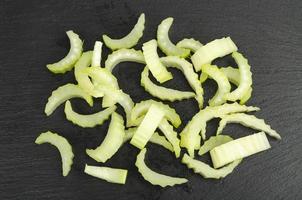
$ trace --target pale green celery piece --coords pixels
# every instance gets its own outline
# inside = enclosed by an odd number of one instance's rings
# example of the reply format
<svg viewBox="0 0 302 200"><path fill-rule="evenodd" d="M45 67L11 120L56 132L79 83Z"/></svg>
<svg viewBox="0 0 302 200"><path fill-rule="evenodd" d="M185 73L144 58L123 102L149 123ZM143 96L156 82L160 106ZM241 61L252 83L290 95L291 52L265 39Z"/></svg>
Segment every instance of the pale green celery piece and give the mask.
<svg viewBox="0 0 302 200"><path fill-rule="evenodd" d="M136 147L140 149L143 149L152 136L158 126L163 118L165 113L164 112L160 107L155 104L152 104L150 107L143 120L138 127L131 140L130 143Z"/></svg>
<svg viewBox="0 0 302 200"><path fill-rule="evenodd" d="M86 102L91 106L93 105L93 101L92 97L83 90L77 85L71 84L68 84L61 86L54 90L49 98L47 103L44 111L47 116L51 115L56 108L67 100L72 98L76 98L76 97L85 99Z"/></svg>
<svg viewBox="0 0 302 200"><path fill-rule="evenodd" d="M231 86L226 76L220 70L217 66L207 64L202 66L202 72L209 75L209 76L215 80L218 86L217 92L216 93L209 101L209 105L212 106L217 106L222 104L226 102L224 96L231 91Z"/></svg>
<svg viewBox="0 0 302 200"><path fill-rule="evenodd" d="M107 134L100 146L99 146L95 149L86 149L86 153L92 158L98 162L100 162L104 163L114 155L122 145L123 143L123 139L125 135L125 130L123 117L118 114L114 112L111 116L111 120Z"/></svg>
<svg viewBox="0 0 302 200"><path fill-rule="evenodd" d="M124 62L135 62L143 64L145 64L145 60L142 51L133 49L118 49L120 50L115 51L110 54L105 62L105 68L108 70L112 72L116 65L117 66L119 63Z"/></svg>
<svg viewBox="0 0 302 200"><path fill-rule="evenodd" d="M47 64L47 67L51 72L56 73L64 73L71 70L76 62L80 57L82 53L83 49L83 43L79 36L71 30L69 31L66 32L66 33L70 41L70 49L67 55L61 60L55 63L51 64Z"/></svg>
<svg viewBox="0 0 302 200"><path fill-rule="evenodd" d="M151 170L145 163L144 159L145 159L146 150L144 147L137 156L136 162L135 165L137 166L138 170L145 180L149 182L153 185L158 185L162 187L171 186L175 185L180 184L186 183L188 180L184 178L173 177L161 174L158 173Z"/></svg>
<svg viewBox="0 0 302 200"><path fill-rule="evenodd" d="M242 98L240 100L240 104L242 104L242 105L246 103L251 97L253 89L251 88L249 88Z"/></svg>
<svg viewBox="0 0 302 200"><path fill-rule="evenodd" d="M244 158L257 153L268 149L271 147L266 136L264 132L259 132L261 133L258 133L243 137L229 142L216 147L210 151L211 158L215 169L223 166L236 160Z"/></svg>
<svg viewBox="0 0 302 200"><path fill-rule="evenodd" d="M113 50L125 48L130 48L136 45L141 37L143 36L143 32L145 27L145 15L143 12L138 19L138 20L134 27L129 34L120 39L112 39L108 36L107 35L103 35L103 39L106 46L111 49Z"/></svg>
<svg viewBox="0 0 302 200"><path fill-rule="evenodd" d="M244 113L235 113L233 114L227 115L220 117L222 118L219 124L216 135L219 135L227 124L230 123L238 123L244 126L255 129L260 131L264 131L265 132L272 137L276 138L277 139L281 139L281 136L274 130L269 126L271 125L266 124L264 120L258 118L253 115L249 115Z"/></svg>
<svg viewBox="0 0 302 200"><path fill-rule="evenodd" d="M91 166L86 164L85 167L84 171L85 173L94 177L99 178L111 183L124 184L126 183L126 180L128 171L124 169L120 169L107 167Z"/></svg>
<svg viewBox="0 0 302 200"><path fill-rule="evenodd" d="M180 126L181 122L181 121L180 117L175 110L168 105L165 104L161 102L150 99L150 100L141 101L140 103L136 103L132 110L131 115L131 121L134 122L139 122L135 124L134 125L138 126L141 122L142 121L138 119L143 119L144 116L151 106L152 104L156 104L160 109L164 111L165 115L165 118L170 122L171 122L173 126L177 128Z"/></svg>
<svg viewBox="0 0 302 200"><path fill-rule="evenodd" d="M142 50L143 48L143 53L145 60L146 63L151 72L154 77L158 82L163 83L173 78L172 74L171 73L167 71L166 67L162 64L159 58L157 51L157 44L156 40L153 39L143 44Z"/></svg>
<svg viewBox="0 0 302 200"><path fill-rule="evenodd" d="M200 78L200 83L204 83L208 78L208 75L204 73L201 73Z"/></svg>
<svg viewBox="0 0 302 200"><path fill-rule="evenodd" d="M182 163L186 165L188 166L186 167L193 169L194 172L198 174L199 174L205 178L219 179L225 177L231 173L232 173L236 166L237 167L239 165L242 160L240 159L233 162L219 169L216 169L201 161L191 158L189 155L185 154L182 159Z"/></svg>
<svg viewBox="0 0 302 200"><path fill-rule="evenodd" d="M193 64L196 71L200 71L202 66L206 64L211 64L212 61L217 58L225 56L229 54L238 50L237 46L235 44L231 39L230 37L223 38L214 40L199 48L191 58Z"/></svg>
<svg viewBox="0 0 302 200"><path fill-rule="evenodd" d="M116 109L116 107L115 105L106 109L93 114L89 114L85 115L83 114L79 114L74 111L73 110L70 101L66 101L65 105L65 109L64 111L67 119L72 122L72 123L85 128L90 127L94 127L98 125L102 125L110 116Z"/></svg>
<svg viewBox="0 0 302 200"><path fill-rule="evenodd" d="M169 37L169 32L170 28L173 23L173 18L171 17L164 19L158 27L157 32L157 39L159 48L167 55L172 56L177 56L185 58L185 57L189 56L190 52L190 50L178 47L172 43Z"/></svg>
<svg viewBox="0 0 302 200"><path fill-rule="evenodd" d="M217 146L219 146L223 144L233 140L230 136L226 135L216 135L218 136L213 136L211 137L206 141L204 143L200 148L198 154L199 155L201 156L205 154Z"/></svg>
<svg viewBox="0 0 302 200"><path fill-rule="evenodd" d="M95 43L93 52L92 57L91 66L94 67L101 67L102 50L103 43L100 41L96 41Z"/></svg>
<svg viewBox="0 0 302 200"><path fill-rule="evenodd" d="M177 47L187 49L194 53L203 46L199 41L192 38L188 39L189 38L184 38L183 40L179 41L176 45Z"/></svg>
<svg viewBox="0 0 302 200"><path fill-rule="evenodd" d="M57 133L53 133L49 131L42 133L36 138L35 143L38 144L49 143L55 146L59 151L61 156L62 162L62 170L63 176L67 176L71 169L71 167L73 163L74 153L73 155L72 147L68 141L62 136L58 135Z"/></svg>
<svg viewBox="0 0 302 200"><path fill-rule="evenodd" d="M250 112L259 110L259 108L250 106L241 105L235 102L236 103L229 104L227 103L219 106L213 107L207 107L199 111L187 124L185 128L180 135L181 135L181 144L180 142L181 147L185 147L188 151L189 155L194 158L194 148L197 144L195 143L200 143L199 134L200 133L204 141L206 138L206 125L207 121L210 121L211 119L220 117L231 113L242 112Z"/></svg>

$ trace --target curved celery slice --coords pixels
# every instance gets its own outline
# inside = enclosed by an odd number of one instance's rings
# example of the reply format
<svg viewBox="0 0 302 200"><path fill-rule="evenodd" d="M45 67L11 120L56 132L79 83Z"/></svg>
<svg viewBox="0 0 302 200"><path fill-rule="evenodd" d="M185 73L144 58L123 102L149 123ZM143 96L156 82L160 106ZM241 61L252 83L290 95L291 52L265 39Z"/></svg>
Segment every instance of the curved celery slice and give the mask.
<svg viewBox="0 0 302 200"><path fill-rule="evenodd" d="M222 104L226 102L224 96L230 92L231 88L231 86L226 76L221 72L217 66L207 64L202 66L202 72L209 75L209 76L215 80L218 86L218 89L216 93L213 98L209 100L209 105L212 106L217 106Z"/></svg>
<svg viewBox="0 0 302 200"><path fill-rule="evenodd" d="M230 136L226 135L216 135L218 136L213 136L211 137L206 141L204 143L200 148L198 154L199 155L201 156L208 152L212 149L225 143L229 142L233 140Z"/></svg>
<svg viewBox="0 0 302 200"><path fill-rule="evenodd" d="M154 185L158 185L162 187L171 186L178 184L182 184L187 182L188 180L184 178L173 177L164 175L153 171L147 166L146 165L144 161L146 152L146 150L144 147L137 156L136 162L135 165L137 166L138 170L145 180L149 182Z"/></svg>
<svg viewBox="0 0 302 200"><path fill-rule="evenodd" d="M201 73L200 78L200 82L203 83L208 79L208 74L204 73Z"/></svg>
<svg viewBox="0 0 302 200"><path fill-rule="evenodd" d="M86 153L92 158L98 162L102 162L104 163L109 159L116 153L123 143L123 139L125 135L124 126L124 122L123 117L116 113L111 114L111 120L107 134L101 145L95 149L86 149Z"/></svg>
<svg viewBox="0 0 302 200"><path fill-rule="evenodd" d="M180 116L179 116L175 110L168 105L164 104L164 103L153 100L150 99L150 100L141 101L140 103L136 103L136 104L133 108L131 114L131 121L134 122L138 122L133 125L138 125L142 122L137 119L142 119L139 117L143 117L147 111L148 111L152 104L156 104L165 114L165 118L172 123L174 127L178 128L180 126L181 122Z"/></svg>
<svg viewBox="0 0 302 200"><path fill-rule="evenodd" d="M176 46L180 48L188 49L189 50L193 52L195 52L203 46L199 41L192 38L188 39L189 38L184 38L184 39L178 42Z"/></svg>
<svg viewBox="0 0 302 200"><path fill-rule="evenodd" d="M125 184L127 176L127 172L129 171L123 169L119 169L106 167L92 166L90 166L86 164L85 167L84 171L85 173L94 177L102 179L108 181L106 182L121 184Z"/></svg>
<svg viewBox="0 0 302 200"><path fill-rule="evenodd" d="M73 163L74 154L73 154L71 145L69 143L65 138L61 136L56 133L53 133L49 131L42 133L36 138L35 143L38 144L49 143L53 145L59 150L62 160L62 170L63 176L67 176L71 169L71 167Z"/></svg>
<svg viewBox="0 0 302 200"><path fill-rule="evenodd" d="M79 97L85 99L85 100L91 107L93 104L93 100L91 96L89 95L84 91L77 85L71 84L68 84L61 86L54 90L49 98L47 103L44 111L47 116L51 115L56 108L67 100L72 98Z"/></svg>
<svg viewBox="0 0 302 200"><path fill-rule="evenodd" d="M91 66L94 67L99 67L101 66L102 50L103 43L99 41L96 41L95 43L93 52L92 57Z"/></svg>
<svg viewBox="0 0 302 200"><path fill-rule="evenodd" d="M222 57L238 50L237 46L236 46L229 36L225 38L217 39L210 42L203 46L197 51L195 53L191 58L193 64L196 71L200 71L202 66L206 64L210 64L213 60L219 57Z"/></svg>
<svg viewBox="0 0 302 200"><path fill-rule="evenodd" d="M182 163L187 165L187 167L193 169L195 173L197 173L204 177L205 178L209 178L218 179L223 178L229 174L239 165L242 160L237 160L231 163L230 164L219 169L212 168L212 167L205 163L201 161L191 158L189 155L185 154L182 159Z"/></svg>
<svg viewBox="0 0 302 200"><path fill-rule="evenodd" d="M190 51L188 49L184 49L176 46L170 41L169 36L169 30L173 22L173 18L171 17L164 19L158 27L157 32L157 37L158 45L163 52L167 55L175 56L186 57L190 54Z"/></svg>
<svg viewBox="0 0 302 200"><path fill-rule="evenodd" d="M217 130L217 135L221 133L224 128L227 124L228 123L239 123L247 127L251 128L268 133L271 137L273 137L277 139L281 139L281 136L274 130L269 126L271 125L266 124L264 120L258 118L253 115L249 115L244 113L235 113L233 114L222 116L222 118L219 124L219 126Z"/></svg>
<svg viewBox="0 0 302 200"><path fill-rule="evenodd" d="M220 117L231 113L242 112L250 112L259 110L259 108L250 106L240 105L237 102L230 104L227 103L219 106L213 107L207 107L204 109L199 111L191 120L186 126L184 130L182 131L181 136L181 140L180 144L182 148L183 147L187 148L188 152L191 157L194 157L194 147L197 146L200 141L199 136L199 132L201 135L203 140L207 139L206 138L206 125L207 121L209 121L214 118Z"/></svg>
<svg viewBox="0 0 302 200"><path fill-rule="evenodd" d="M167 81L173 78L171 73L167 71L166 67L161 63L159 57L157 53L157 44L156 40L153 39L143 44L142 50L143 48L143 53L145 60L146 63L152 74L158 82L162 83Z"/></svg>
<svg viewBox="0 0 302 200"><path fill-rule="evenodd" d="M95 127L96 125L100 125L104 123L116 109L116 106L113 106L99 112L92 114L87 115L79 114L74 111L73 110L70 101L66 101L65 106L65 114L67 119L73 123L77 125L85 128L90 127Z"/></svg>
<svg viewBox="0 0 302 200"><path fill-rule="evenodd" d="M70 41L70 49L68 54L61 60L55 63L51 64L47 64L47 67L51 72L56 73L64 73L71 70L76 62L80 57L82 53L83 49L83 43L82 41L77 34L70 30L71 31L67 31L66 33Z"/></svg>
<svg viewBox="0 0 302 200"><path fill-rule="evenodd" d="M138 19L138 20L134 27L129 34L124 37L120 39L112 39L106 35L103 35L103 39L106 46L113 50L125 48L130 48L136 45L141 37L143 36L143 32L145 27L145 16L143 12Z"/></svg>
<svg viewBox="0 0 302 200"><path fill-rule="evenodd" d="M266 150L270 148L270 145L264 132L259 132L261 133L254 134L234 140L216 147L210 151L211 158L214 166L214 168L218 168L236 160L244 158L262 151Z"/></svg>
<svg viewBox="0 0 302 200"><path fill-rule="evenodd" d="M115 51L110 54L105 62L105 68L112 72L115 66L122 62L135 62L143 64L145 64L145 62L143 54L140 50L130 49L120 49L116 51Z"/></svg>

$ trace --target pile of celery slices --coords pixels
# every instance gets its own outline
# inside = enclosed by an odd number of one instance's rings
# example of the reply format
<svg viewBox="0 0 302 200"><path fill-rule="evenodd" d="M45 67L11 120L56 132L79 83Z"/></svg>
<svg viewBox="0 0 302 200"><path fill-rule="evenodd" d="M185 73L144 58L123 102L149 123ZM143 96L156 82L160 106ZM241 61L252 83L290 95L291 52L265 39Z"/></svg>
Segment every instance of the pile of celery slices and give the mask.
<svg viewBox="0 0 302 200"><path fill-rule="evenodd" d="M205 178L219 179L228 175L240 164L243 158L271 148L266 135L277 139L281 139L280 135L263 120L249 113L260 110L258 107L244 105L252 96L252 78L251 67L244 55L239 52L237 47L230 37L223 38L214 40L204 45L197 40L184 38L175 45L169 38L169 30L173 22L173 18L164 19L159 25L157 31L157 39L153 39L144 43L141 51L133 48L142 37L145 26L145 15L141 14L136 24L129 34L120 39L113 39L103 34L103 41L112 52L108 57L103 68L101 64L103 43L96 40L93 51L83 51L83 41L74 31L67 31L67 35L70 41L70 50L66 57L55 63L46 66L53 73L65 73L74 69L76 84L70 83L59 87L52 92L45 107L45 115L50 116L58 106L65 103L65 111L66 119L76 125L86 128L92 128L103 124L106 120L110 119L110 124L104 140L95 149L86 149L86 154L97 162L101 162L103 166L85 166L85 173L112 183L125 184L127 177L127 169L122 169L107 167L105 163L116 154L121 146L128 142L140 150L135 163L141 176L151 184L163 187L186 183L188 179L181 177L173 177L155 172L146 165L144 161L147 151L146 144L150 142L158 145L174 154L176 158L181 158L181 162L198 174ZM179 135L175 130L182 122L180 117L173 107L152 99L134 103L130 96L121 89L116 78L112 73L113 69L121 62L135 62L143 64L143 69L141 75L141 86L149 93L158 99L172 102L194 98L200 109L186 125ZM62 168L63 176L67 176L72 167L74 155L71 144L62 136L50 131L39 134L36 140L36 144L49 143L58 148L62 158ZM102 98L102 105L104 109L94 114L86 115L74 112L71 100L73 98L82 98L92 107L95 98ZM191 91L181 91L164 87L160 84L172 80L173 76L168 67L174 67L180 70L184 75L192 89ZM258 130L258 133L235 139L228 135L223 134L223 129L229 123L237 123ZM203 84L207 79L212 79L219 85L216 93L206 105L203 98ZM211 64L213 60L231 54L238 67L221 67ZM221 118L215 137L207 137L206 130L207 122L214 118ZM199 157L209 152L212 160L213 166L198 160L195 154L197 150ZM125 111L125 118L116 111L118 103ZM167 56L159 58L158 47ZM231 84L237 85L236 89L231 90ZM157 82L152 81L148 76L153 76ZM181 154L181 148L185 149L186 153Z"/></svg>

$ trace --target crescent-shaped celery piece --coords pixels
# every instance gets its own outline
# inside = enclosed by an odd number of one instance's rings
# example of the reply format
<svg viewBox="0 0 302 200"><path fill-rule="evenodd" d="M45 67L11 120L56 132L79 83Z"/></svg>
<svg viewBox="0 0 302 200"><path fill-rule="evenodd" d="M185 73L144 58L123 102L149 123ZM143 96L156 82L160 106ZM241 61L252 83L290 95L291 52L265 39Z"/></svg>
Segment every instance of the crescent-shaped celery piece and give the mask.
<svg viewBox="0 0 302 200"><path fill-rule="evenodd" d="M184 38L183 40L179 41L176 45L177 47L187 49L191 51L191 52L195 52L203 46L199 41L192 38L188 39L189 38Z"/></svg>
<svg viewBox="0 0 302 200"><path fill-rule="evenodd" d="M213 107L206 107L205 109L201 110L189 121L184 129L181 133L181 140L180 145L181 147L185 147L188 151L189 155L194 158L194 147L196 147L200 142L199 133L200 133L203 140L207 139L206 138L206 125L207 121L209 121L214 118L221 117L228 114L232 113L241 112L247 112L258 111L259 109L260 108L256 107L241 105L235 102L236 103L229 104L227 103L219 106Z"/></svg>
<svg viewBox="0 0 302 200"><path fill-rule="evenodd" d="M96 41L95 43L93 52L92 57L91 66L94 67L99 67L101 66L102 50L103 43L100 41Z"/></svg>
<svg viewBox="0 0 302 200"><path fill-rule="evenodd" d="M238 123L243 125L244 126L255 129L260 131L264 131L265 132L272 137L276 138L277 139L281 139L281 136L274 130L269 126L271 125L266 124L264 120L258 118L253 115L249 115L244 113L235 113L233 114L222 116L222 118L219 124L219 126L217 130L216 135L219 135L227 124L230 123Z"/></svg>
<svg viewBox="0 0 302 200"><path fill-rule="evenodd" d="M83 43L79 36L71 30L69 31L66 32L66 33L70 41L70 49L67 55L61 60L55 63L51 64L47 64L47 67L51 72L56 73L64 73L71 70L76 62L80 57L82 53L83 49Z"/></svg>
<svg viewBox="0 0 302 200"><path fill-rule="evenodd" d="M230 37L223 38L214 40L210 42L203 46L199 49L195 53L191 58L193 64L196 71L200 71L202 66L206 64L211 64L212 61L217 58L225 56L229 54L238 50L237 46L235 44L231 39Z"/></svg>
<svg viewBox="0 0 302 200"><path fill-rule="evenodd" d="M140 103L136 103L132 110L131 115L131 120L132 122L136 122L138 123L133 124L138 126L141 122L139 119L143 119L144 115L145 115L151 106L152 104L156 104L160 109L164 111L165 115L165 118L176 128L180 127L181 121L180 117L177 113L173 107L172 109L169 105L163 104L165 103L159 102L151 99L149 100L141 101Z"/></svg>
<svg viewBox="0 0 302 200"><path fill-rule="evenodd" d="M54 90L49 98L47 103L44 111L47 116L51 115L56 108L61 104L65 102L66 100L77 97L85 99L86 102L91 106L93 105L93 101L92 97L83 90L77 85L71 84L68 84L61 86Z"/></svg>
<svg viewBox="0 0 302 200"><path fill-rule="evenodd" d="M135 62L143 64L145 64L145 60L143 54L140 50L130 49L120 49L116 51L115 51L110 54L105 62L105 68L112 72L115 66L122 62Z"/></svg>
<svg viewBox="0 0 302 200"><path fill-rule="evenodd" d="M124 169L120 169L107 167L91 166L86 164L85 167L84 171L85 173L94 177L99 178L111 183L124 184L125 184L127 176L128 171Z"/></svg>
<svg viewBox="0 0 302 200"><path fill-rule="evenodd" d="M100 146L95 149L86 149L86 153L92 158L98 162L102 162L104 163L114 155L122 145L123 143L123 139L125 135L125 130L123 117L118 114L114 112L111 116L111 120L106 137L103 141Z"/></svg>
<svg viewBox="0 0 302 200"><path fill-rule="evenodd" d="M146 63L151 72L154 77L158 82L163 83L173 78L172 74L171 73L167 71L166 67L162 64L159 58L157 51L157 44L156 40L153 39L143 44L142 50L143 48L143 53L145 60Z"/></svg>
<svg viewBox="0 0 302 200"><path fill-rule="evenodd" d="M131 140L130 143L134 146L140 149L143 149L152 136L156 129L159 125L161 122L163 118L165 113L164 112L160 107L155 104L152 104L145 116L143 120L138 127Z"/></svg>
<svg viewBox="0 0 302 200"><path fill-rule="evenodd" d="M113 50L125 48L130 48L136 45L141 37L143 36L143 32L145 27L145 15L143 12L138 19L138 20L134 27L129 34L120 39L112 39L108 36L107 35L103 35L103 39L106 46L111 49Z"/></svg>
<svg viewBox="0 0 302 200"><path fill-rule="evenodd" d="M103 124L110 116L116 109L116 107L115 105L99 112L92 114L85 115L76 113L77 112L73 111L70 101L66 101L65 105L65 109L64 111L67 119L73 123L84 128L91 127L89 128L99 125Z"/></svg>
<svg viewBox="0 0 302 200"><path fill-rule="evenodd" d="M226 135L216 135L211 137L206 141L204 143L200 148L197 154L201 156L208 152L212 149L225 143L229 142L233 140L230 136Z"/></svg>
<svg viewBox="0 0 302 200"><path fill-rule="evenodd" d="M185 58L186 57L190 54L190 50L178 47L172 43L169 37L169 31L174 19L171 17L164 19L159 25L157 31L157 39L159 48L167 55L172 56L177 56Z"/></svg>
<svg viewBox="0 0 302 200"><path fill-rule="evenodd" d="M153 171L146 165L144 160L145 160L146 149L144 147L137 156L137 158L135 164L138 169L138 170L145 180L149 182L153 185L158 185L162 187L171 186L175 185L180 184L186 183L188 180L184 178L173 177L161 174L158 173Z"/></svg>
<svg viewBox="0 0 302 200"><path fill-rule="evenodd" d="M58 135L57 133L53 133L49 131L42 133L36 138L35 143L38 144L49 143L56 147L59 151L61 156L62 162L62 170L63 176L67 176L71 169L71 167L73 163L74 153L73 155L72 147L68 141L62 136Z"/></svg>
<svg viewBox="0 0 302 200"><path fill-rule="evenodd" d="M211 158L214 166L214 168L218 168L236 160L244 158L257 153L268 149L271 147L266 136L264 132L259 132L261 133L258 133L243 137L229 142L216 147L210 151Z"/></svg>
<svg viewBox="0 0 302 200"><path fill-rule="evenodd" d="M201 73L200 77L199 81L200 79L200 83L204 83L208 78L208 75L204 73Z"/></svg>
<svg viewBox="0 0 302 200"><path fill-rule="evenodd" d="M217 92L216 93L209 101L209 105L212 106L217 106L222 104L226 102L225 98L225 95L229 93L231 89L231 86L226 76L220 70L217 66L207 64L202 66L202 72L209 75L211 78L215 80L218 86Z"/></svg>
<svg viewBox="0 0 302 200"><path fill-rule="evenodd" d="M185 154L184 155L181 162L186 165L188 166L186 167L193 169L194 172L198 174L199 174L205 178L209 178L218 179L226 177L228 175L233 172L234 169L239 165L242 160L240 159L233 162L219 169L216 169L201 161L191 158L189 155Z"/></svg>

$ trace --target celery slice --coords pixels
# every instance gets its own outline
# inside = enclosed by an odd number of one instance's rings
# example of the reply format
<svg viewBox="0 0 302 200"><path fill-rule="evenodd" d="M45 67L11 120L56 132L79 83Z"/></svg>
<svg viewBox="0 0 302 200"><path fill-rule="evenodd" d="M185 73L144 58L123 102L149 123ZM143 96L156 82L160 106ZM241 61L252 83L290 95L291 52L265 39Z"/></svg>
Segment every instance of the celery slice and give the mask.
<svg viewBox="0 0 302 200"><path fill-rule="evenodd" d="M77 85L71 84L68 84L61 86L54 90L49 98L47 103L44 111L47 116L51 115L56 108L61 104L65 102L66 100L77 97L85 99L85 100L91 107L93 104L93 100L91 96L89 95Z"/></svg>
<svg viewBox="0 0 302 200"><path fill-rule="evenodd" d="M125 135L124 119L118 114L114 112L111 116L111 120L107 134L100 146L95 149L86 149L86 153L92 158L98 162L102 162L104 163L114 155L122 145L123 143L123 139Z"/></svg>
<svg viewBox="0 0 302 200"><path fill-rule="evenodd" d="M111 168L107 167L91 166L86 164L85 167L84 171L85 173L94 177L102 179L108 181L106 182L121 184L125 184L127 176L128 171L123 169Z"/></svg>
<svg viewBox="0 0 302 200"><path fill-rule="evenodd" d="M91 66L94 67L99 67L101 66L102 50L103 43L99 41L96 41L95 43L93 52L92 57Z"/></svg>
<svg viewBox="0 0 302 200"><path fill-rule="evenodd" d="M49 131L42 133L36 138L35 143L38 144L49 143L53 145L59 150L62 160L62 170L63 176L67 176L71 169L71 167L73 163L74 153L73 155L72 147L69 143L64 137L57 134L58 133L53 133Z"/></svg>
<svg viewBox="0 0 302 200"><path fill-rule="evenodd" d="M269 126L271 125L266 124L264 120L258 118L253 115L249 115L244 113L237 113L233 114L222 116L222 120L220 121L219 126L217 130L217 135L221 133L224 128L227 124L228 123L238 123L250 128L256 129L257 130L266 132L269 135L277 139L281 139L281 136L274 130Z"/></svg>
<svg viewBox="0 0 302 200"><path fill-rule="evenodd" d="M143 32L145 27L145 16L143 12L138 19L138 20L134 27L129 34L120 39L112 39L106 35L103 35L103 39L106 46L113 50L125 48L130 48L136 45L141 37L143 36Z"/></svg>
<svg viewBox="0 0 302 200"><path fill-rule="evenodd" d="M214 168L218 168L236 160L244 158L262 151L266 150L270 148L270 145L264 132L259 132L261 133L254 134L234 140L216 147L210 151L210 153L214 167Z"/></svg>
<svg viewBox="0 0 302 200"><path fill-rule="evenodd" d="M146 165L144 160L145 160L146 149L144 147L137 156L136 162L135 165L137 166L138 170L145 180L149 182L154 185L158 185L162 187L171 186L178 184L182 184L187 182L188 180L184 178L173 177L161 174L158 173L153 171Z"/></svg>
<svg viewBox="0 0 302 200"><path fill-rule="evenodd" d="M212 61L217 58L225 56L233 52L237 51L237 47L231 39L230 37L226 37L226 38L217 39L210 42L203 46L197 51L195 53L191 58L193 64L196 71L200 71L202 66L206 64L211 64Z"/></svg>
<svg viewBox="0 0 302 200"><path fill-rule="evenodd" d="M212 149L225 143L229 142L233 140L230 136L226 135L216 135L218 136L213 136L211 137L206 141L204 143L200 148L198 154L199 155L201 156L208 152Z"/></svg>
<svg viewBox="0 0 302 200"><path fill-rule="evenodd" d="M159 48L163 51L166 55L173 56L187 57L190 53L191 52L187 49L184 49L176 46L173 44L169 38L169 30L173 22L173 18L171 17L164 19L158 27L157 32L157 39Z"/></svg>
<svg viewBox="0 0 302 200"><path fill-rule="evenodd" d="M56 73L64 73L71 70L76 62L80 57L82 53L83 49L83 43L79 36L71 30L69 31L66 32L66 33L70 41L70 49L67 55L61 60L55 63L51 64L47 64L47 67L51 72Z"/></svg>
<svg viewBox="0 0 302 200"><path fill-rule="evenodd" d="M116 51L115 51L110 54L105 62L105 68L110 71L112 72L116 65L117 66L119 63L124 62L135 62L143 64L145 64L145 62L143 54L140 50L130 49L120 49Z"/></svg>
<svg viewBox="0 0 302 200"><path fill-rule="evenodd" d="M200 78L200 83L204 83L208 78L208 74L204 73L201 73Z"/></svg>
<svg viewBox="0 0 302 200"><path fill-rule="evenodd" d="M199 41L192 38L188 39L189 38L184 38L183 40L179 41L176 45L177 47L187 49L191 51L191 52L195 52L203 46Z"/></svg>
<svg viewBox="0 0 302 200"><path fill-rule="evenodd" d="M76 113L77 112L73 111L70 101L66 101L65 105L65 109L64 111L67 119L73 123L77 125L85 128L90 127L95 127L95 126L103 124L110 116L116 109L116 106L113 106L99 112L92 114L85 115Z"/></svg>
<svg viewBox="0 0 302 200"><path fill-rule="evenodd" d="M157 44L156 40L153 39L143 44L142 50L143 48L143 53L145 60L146 63L152 74L156 79L158 82L162 83L167 81L173 78L171 73L167 71L166 67L161 63L159 57L157 53Z"/></svg>

